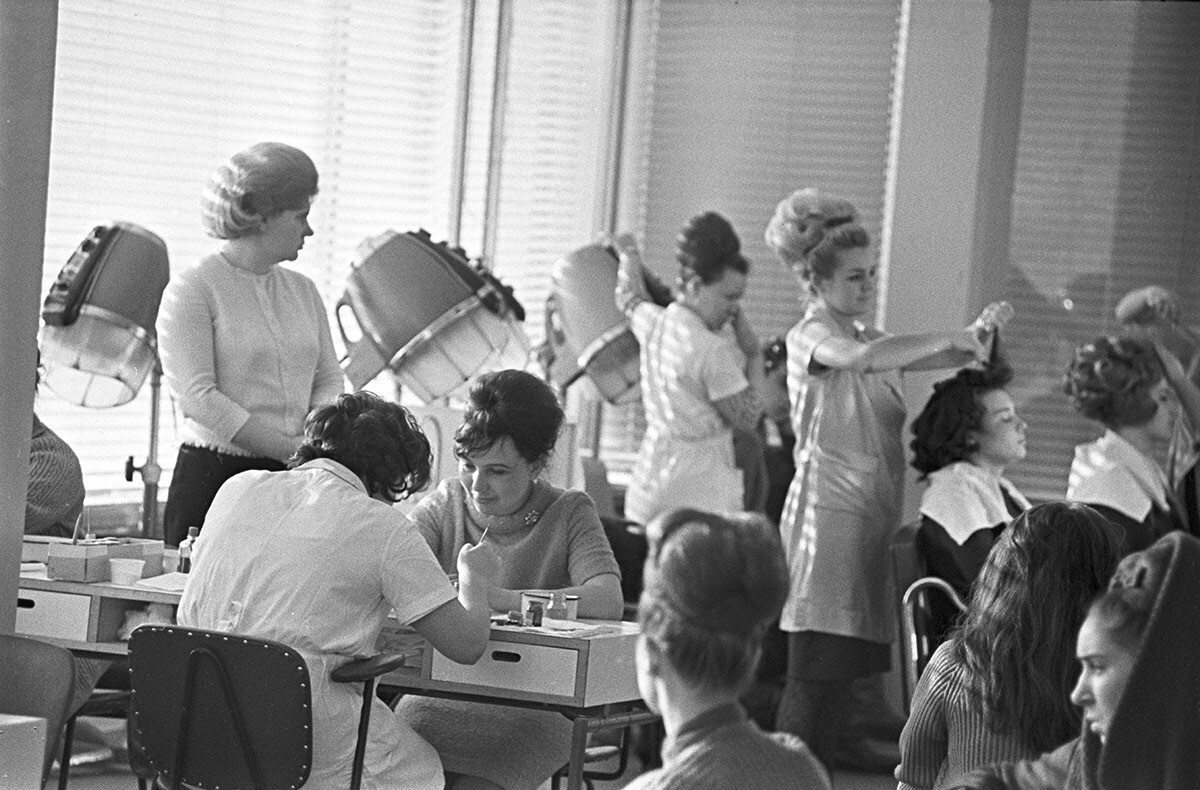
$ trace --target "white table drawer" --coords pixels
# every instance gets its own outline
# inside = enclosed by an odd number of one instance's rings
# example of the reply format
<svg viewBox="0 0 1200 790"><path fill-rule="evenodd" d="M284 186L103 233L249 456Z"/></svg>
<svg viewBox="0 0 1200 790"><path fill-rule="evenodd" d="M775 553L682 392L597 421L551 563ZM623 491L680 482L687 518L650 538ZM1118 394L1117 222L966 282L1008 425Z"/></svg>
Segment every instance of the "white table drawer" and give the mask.
<svg viewBox="0 0 1200 790"><path fill-rule="evenodd" d="M457 682L526 692L573 697L577 694L577 679L579 667L579 651L574 649L492 640L483 656L474 666L455 663L434 650L431 669L431 680Z"/></svg>
<svg viewBox="0 0 1200 790"><path fill-rule="evenodd" d="M30 589L19 589L15 631L21 634L79 641L87 641L90 610L92 600L91 596Z"/></svg>

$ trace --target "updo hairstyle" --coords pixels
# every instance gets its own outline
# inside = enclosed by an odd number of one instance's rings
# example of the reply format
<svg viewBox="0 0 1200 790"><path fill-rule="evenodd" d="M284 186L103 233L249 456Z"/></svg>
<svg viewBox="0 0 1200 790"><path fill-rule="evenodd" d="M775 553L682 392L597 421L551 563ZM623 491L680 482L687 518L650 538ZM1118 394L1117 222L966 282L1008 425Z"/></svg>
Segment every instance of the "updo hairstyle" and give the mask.
<svg viewBox="0 0 1200 790"><path fill-rule="evenodd" d="M870 242L869 232L860 224L856 208L847 200L826 194L814 188L806 188L794 192L779 203L765 231L765 240L785 265L794 271L811 287L814 278L829 278L840 264L839 255L844 250L867 247Z"/></svg>
<svg viewBox="0 0 1200 790"><path fill-rule="evenodd" d="M286 211L306 208L318 190L318 174L312 159L298 148L279 142L263 142L254 145L236 154L212 174L202 196L202 226L206 233L218 239L236 239L260 232L265 221Z"/></svg>
<svg viewBox="0 0 1200 790"><path fill-rule="evenodd" d="M680 267L679 277L683 283L697 277L706 286L723 278L727 270L731 270L746 275L749 270L749 261L740 254L740 241L730 222L718 213L706 212L691 219L678 235L676 259Z"/></svg>
<svg viewBox="0 0 1200 790"><path fill-rule="evenodd" d="M303 442L288 464L292 469L316 458L327 458L345 466L362 480L370 497L382 496L389 501L397 502L428 485L433 460L429 441L411 413L401 406L366 391L339 395L334 403L314 409L306 419Z"/></svg>
<svg viewBox="0 0 1200 790"><path fill-rule="evenodd" d="M963 368L952 377L934 384L933 393L912 425L913 439L910 446L914 454L912 465L924 477L955 462L967 460L980 446L969 434L982 429L985 412L981 400L986 393L1004 388L1012 380L1012 370L1006 363L1001 362L982 368Z"/></svg>
<svg viewBox="0 0 1200 790"><path fill-rule="evenodd" d="M1046 751L1076 735L1080 725L1079 712L1068 699L1078 673L1074 652L1076 636L1090 601L1106 587L1124 549L1120 530L1096 510L1080 503L1050 502L1034 506L1018 516L995 543L972 589L970 603L954 642L955 659L964 667L969 691L985 712L988 726L996 733L1014 735L1033 752Z"/></svg>
<svg viewBox="0 0 1200 790"><path fill-rule="evenodd" d="M679 509L662 514L648 524L649 551L644 570L644 587L638 607L641 634L685 681L698 687L743 691L753 679L765 630L780 612L788 592L788 575L778 532L762 515L749 513L722 515L690 509Z"/></svg>
<svg viewBox="0 0 1200 790"><path fill-rule="evenodd" d="M508 437L524 460L532 464L545 463L553 452L564 418L564 413L553 391L547 383L536 376L522 370L508 369L483 374L477 377L469 389L468 403L463 422L455 433L456 455L462 457L486 451L502 438Z"/></svg>
<svg viewBox="0 0 1200 790"><path fill-rule="evenodd" d="M1064 390L1079 413L1114 430L1124 427L1142 425L1154 417L1159 406L1150 393L1164 376L1162 364L1153 347L1147 343L1130 337L1111 336L1100 338L1077 348L1065 375Z"/></svg>

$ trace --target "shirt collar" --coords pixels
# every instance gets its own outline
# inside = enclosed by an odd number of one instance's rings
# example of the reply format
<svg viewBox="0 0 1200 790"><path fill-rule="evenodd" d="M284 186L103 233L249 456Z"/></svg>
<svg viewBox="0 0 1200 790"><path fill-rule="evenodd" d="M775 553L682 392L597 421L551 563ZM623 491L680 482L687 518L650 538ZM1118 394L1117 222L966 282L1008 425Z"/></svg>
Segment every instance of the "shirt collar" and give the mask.
<svg viewBox="0 0 1200 790"><path fill-rule="evenodd" d="M367 490L361 479L347 467L340 463L328 458L316 458L299 466L296 470L318 469L327 472L367 494Z"/></svg>

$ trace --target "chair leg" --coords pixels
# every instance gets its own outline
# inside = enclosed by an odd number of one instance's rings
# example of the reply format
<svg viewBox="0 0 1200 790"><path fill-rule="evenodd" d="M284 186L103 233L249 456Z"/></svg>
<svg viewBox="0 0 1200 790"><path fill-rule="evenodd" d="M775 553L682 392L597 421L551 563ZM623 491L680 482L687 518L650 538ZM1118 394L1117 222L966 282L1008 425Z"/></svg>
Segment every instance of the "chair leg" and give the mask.
<svg viewBox="0 0 1200 790"><path fill-rule="evenodd" d="M360 790L369 726L370 714L374 697L375 679L370 678L364 682L363 697L363 704L360 717L356 747L352 767L350 790Z"/></svg>
<svg viewBox="0 0 1200 790"><path fill-rule="evenodd" d="M69 776L70 763L72 752L73 739L77 718L75 715L68 718L64 731L62 751L60 758L60 770L58 782L58 790L66 790Z"/></svg>

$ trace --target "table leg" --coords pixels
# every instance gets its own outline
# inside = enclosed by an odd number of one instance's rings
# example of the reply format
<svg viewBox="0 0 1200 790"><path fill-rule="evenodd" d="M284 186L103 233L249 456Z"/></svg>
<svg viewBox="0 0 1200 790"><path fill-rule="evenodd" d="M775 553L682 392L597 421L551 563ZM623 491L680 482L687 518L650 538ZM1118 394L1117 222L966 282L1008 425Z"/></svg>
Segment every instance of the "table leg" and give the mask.
<svg viewBox="0 0 1200 790"><path fill-rule="evenodd" d="M586 716L577 716L572 719L572 738L567 777L567 790L582 790L586 748L588 736L590 729L590 718Z"/></svg>

